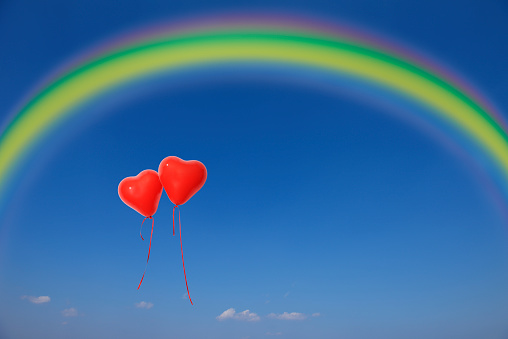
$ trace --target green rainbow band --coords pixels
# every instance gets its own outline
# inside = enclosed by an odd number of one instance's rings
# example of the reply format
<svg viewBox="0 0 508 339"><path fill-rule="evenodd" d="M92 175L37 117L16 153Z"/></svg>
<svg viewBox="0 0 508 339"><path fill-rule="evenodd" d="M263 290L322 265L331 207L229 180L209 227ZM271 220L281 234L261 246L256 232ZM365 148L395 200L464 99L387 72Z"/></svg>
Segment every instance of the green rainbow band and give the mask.
<svg viewBox="0 0 508 339"><path fill-rule="evenodd" d="M486 110L457 88L431 72L399 57L355 41L312 32L304 32L287 29L270 30L258 28L236 26L212 31L205 29L179 35L160 36L129 45L103 55L74 69L51 84L35 96L17 115L0 138L0 197L3 193L9 176L14 169L19 159L52 125L72 114L75 107L114 87L158 72L207 64L225 64L233 62L249 62L293 65L335 73L345 74L376 83L411 98L420 103L470 136L498 165L506 181L508 177L508 140L507 133Z"/></svg>

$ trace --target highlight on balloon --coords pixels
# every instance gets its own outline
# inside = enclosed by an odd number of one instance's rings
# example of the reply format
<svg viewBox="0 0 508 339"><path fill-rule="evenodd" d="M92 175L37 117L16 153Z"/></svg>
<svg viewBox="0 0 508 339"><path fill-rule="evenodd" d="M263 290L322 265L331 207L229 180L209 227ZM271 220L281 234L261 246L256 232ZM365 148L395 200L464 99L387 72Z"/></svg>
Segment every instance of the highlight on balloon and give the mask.
<svg viewBox="0 0 508 339"><path fill-rule="evenodd" d="M145 217L141 223L140 236L143 241L142 231L143 222L147 219L152 219L152 224L147 261L144 272L137 288L139 290L144 278L150 256L151 247L154 225L154 215L157 211L163 188L168 196L173 205L173 237L175 234L175 209L178 209L178 215L182 261L184 275L189 301L193 304L190 294L187 281L184 261L180 211L179 206L183 205L195 194L202 188L207 178L207 171L205 166L200 162L196 160L186 161L174 156L169 156L162 160L159 166L158 172L148 169L141 172L136 176L126 178L121 181L118 187L118 193L120 198L125 204L133 209L140 214Z"/></svg>

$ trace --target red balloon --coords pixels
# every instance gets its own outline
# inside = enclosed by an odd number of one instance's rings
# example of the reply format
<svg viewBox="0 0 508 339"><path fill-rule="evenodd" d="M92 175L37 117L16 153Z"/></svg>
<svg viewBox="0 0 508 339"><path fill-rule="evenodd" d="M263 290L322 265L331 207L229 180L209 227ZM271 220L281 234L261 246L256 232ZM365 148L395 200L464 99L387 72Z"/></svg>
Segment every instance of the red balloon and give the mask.
<svg viewBox="0 0 508 339"><path fill-rule="evenodd" d="M182 205L188 201L195 193L199 191L206 181L207 175L206 167L200 162L195 160L185 161L175 156L166 157L160 164L158 173L160 180L170 200L176 205Z"/></svg>
<svg viewBox="0 0 508 339"><path fill-rule="evenodd" d="M118 193L122 201L127 205L146 217L152 216L156 213L162 192L162 186L157 172L153 170L144 170L134 177L127 177L121 181L118 187Z"/></svg>

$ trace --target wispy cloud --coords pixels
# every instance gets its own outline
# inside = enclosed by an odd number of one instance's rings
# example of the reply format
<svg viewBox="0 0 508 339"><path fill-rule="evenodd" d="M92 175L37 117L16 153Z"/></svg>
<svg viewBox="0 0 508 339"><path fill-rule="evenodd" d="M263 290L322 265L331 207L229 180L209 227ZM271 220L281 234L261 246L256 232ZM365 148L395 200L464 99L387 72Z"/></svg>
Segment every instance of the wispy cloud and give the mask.
<svg viewBox="0 0 508 339"><path fill-rule="evenodd" d="M274 336L282 335L282 332L266 332L265 335Z"/></svg>
<svg viewBox="0 0 508 339"><path fill-rule="evenodd" d="M303 320L307 318L307 315L303 314L304 313L293 312L291 313L285 312L281 314L271 313L267 316L269 318L283 320Z"/></svg>
<svg viewBox="0 0 508 339"><path fill-rule="evenodd" d="M234 308L230 308L222 313L222 314L216 317L217 320L221 321L229 319L232 319L246 321L259 321L260 317L255 313L251 312L248 309L244 311L237 313L236 312Z"/></svg>
<svg viewBox="0 0 508 339"><path fill-rule="evenodd" d="M138 303L135 303L135 306L138 308L150 309L151 308L155 305L154 304L149 302L142 301Z"/></svg>
<svg viewBox="0 0 508 339"><path fill-rule="evenodd" d="M51 300L49 296L41 296L37 297L33 296L29 296L23 295L25 296L21 296L21 299L26 299L32 303L37 304L46 303L50 301Z"/></svg>
<svg viewBox="0 0 508 339"><path fill-rule="evenodd" d="M314 313L313 312L312 317L318 317L322 315L318 312Z"/></svg>
<svg viewBox="0 0 508 339"><path fill-rule="evenodd" d="M284 295L284 298L287 298L289 296L290 292L289 290L288 293L287 291Z"/></svg>
<svg viewBox="0 0 508 339"><path fill-rule="evenodd" d="M65 309L61 312L64 317L75 317L79 314L78 313L77 309L73 308L67 308L69 309Z"/></svg>

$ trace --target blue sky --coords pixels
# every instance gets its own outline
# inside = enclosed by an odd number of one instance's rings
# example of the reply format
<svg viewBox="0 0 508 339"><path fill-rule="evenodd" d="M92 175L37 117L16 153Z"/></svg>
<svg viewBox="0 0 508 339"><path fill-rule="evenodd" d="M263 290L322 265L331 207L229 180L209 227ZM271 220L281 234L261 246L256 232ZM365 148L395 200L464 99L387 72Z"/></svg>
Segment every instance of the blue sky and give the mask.
<svg viewBox="0 0 508 339"><path fill-rule="evenodd" d="M219 72L158 83L142 92L119 93L127 98L84 108L95 112L92 119L77 121L55 134L32 158L6 213L1 219L0 260L0 337L4 338L272 338L507 338L508 241L506 223L471 163L412 121L398 118L398 109L343 91L325 91L283 76L252 77ZM3 118L39 80L65 61L107 39L152 23L239 11L306 15L316 19L352 25L396 42L455 71L486 95L503 113L507 112L508 7L500 1L477 2L431 1L274 1L82 1L6 1L0 4L0 113ZM171 237L171 203L164 193L156 217L150 264L140 290L135 290L145 265L148 243L140 240L138 232L142 217L122 203L117 194L118 182L147 168L157 169L160 161L169 154L202 161L208 169L208 179L203 189L181 208L184 252L192 306L186 296L178 237Z"/></svg>

